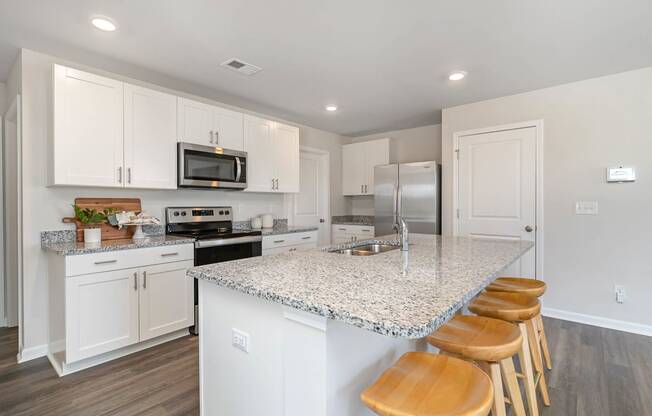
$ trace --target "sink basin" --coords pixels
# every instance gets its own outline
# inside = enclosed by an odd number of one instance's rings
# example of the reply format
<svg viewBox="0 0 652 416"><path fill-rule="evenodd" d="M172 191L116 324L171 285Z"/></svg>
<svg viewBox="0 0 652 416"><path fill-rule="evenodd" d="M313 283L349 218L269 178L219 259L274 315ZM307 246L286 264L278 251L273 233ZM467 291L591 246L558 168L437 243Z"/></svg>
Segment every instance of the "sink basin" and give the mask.
<svg viewBox="0 0 652 416"><path fill-rule="evenodd" d="M399 249L400 247L395 245L385 244L379 244L376 243L372 244L367 244L354 247L346 249L336 250L332 252L336 253L357 256L368 256L378 254L389 251Z"/></svg>

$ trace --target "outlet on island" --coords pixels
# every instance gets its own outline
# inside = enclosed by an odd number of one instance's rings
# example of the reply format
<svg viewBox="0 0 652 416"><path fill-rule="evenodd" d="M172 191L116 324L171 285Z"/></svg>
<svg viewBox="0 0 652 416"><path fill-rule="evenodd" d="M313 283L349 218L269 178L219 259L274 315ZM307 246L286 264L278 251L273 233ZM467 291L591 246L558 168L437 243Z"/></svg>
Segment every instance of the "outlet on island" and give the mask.
<svg viewBox="0 0 652 416"><path fill-rule="evenodd" d="M236 348L241 350L247 353L249 352L249 334L246 333L232 327L232 345Z"/></svg>

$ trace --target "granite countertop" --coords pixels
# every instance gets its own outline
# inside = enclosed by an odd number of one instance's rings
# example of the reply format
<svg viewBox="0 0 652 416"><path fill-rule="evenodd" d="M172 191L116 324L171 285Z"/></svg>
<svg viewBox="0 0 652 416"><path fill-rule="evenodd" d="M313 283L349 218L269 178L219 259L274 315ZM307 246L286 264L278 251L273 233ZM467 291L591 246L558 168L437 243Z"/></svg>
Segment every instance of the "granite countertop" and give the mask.
<svg viewBox="0 0 652 416"><path fill-rule="evenodd" d="M84 242L68 241L42 241L42 248L62 256L88 254L132 249L176 245L194 243L194 238L188 238L160 235L150 236L142 240L123 239L121 240L107 240L100 243L92 244L85 244Z"/></svg>
<svg viewBox="0 0 652 416"><path fill-rule="evenodd" d="M345 215L343 216L333 216L331 223L335 225L355 225L370 226L374 226L375 220L374 222L375 216L353 215Z"/></svg>
<svg viewBox="0 0 652 416"><path fill-rule="evenodd" d="M520 242L411 234L409 253L395 250L372 256L349 256L316 249L240 260L191 268L188 275L267 300L340 321L384 335L401 338L421 338L429 334L445 322L459 309L491 282L501 270L510 265L534 245L530 242ZM343 248L370 243L366 241L332 247ZM389 236L374 240L394 243Z"/></svg>

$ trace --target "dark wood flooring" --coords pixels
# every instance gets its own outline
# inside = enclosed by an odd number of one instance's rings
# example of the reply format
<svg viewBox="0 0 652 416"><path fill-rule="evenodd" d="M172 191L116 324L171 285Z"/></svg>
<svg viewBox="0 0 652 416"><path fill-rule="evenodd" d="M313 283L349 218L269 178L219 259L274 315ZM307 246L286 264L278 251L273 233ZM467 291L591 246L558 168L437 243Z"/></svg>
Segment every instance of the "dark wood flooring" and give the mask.
<svg viewBox="0 0 652 416"><path fill-rule="evenodd" d="M57 376L47 360L43 358L19 365L15 363L17 337L15 329L0 329L0 415L96 416L103 415L198 415L198 362L197 337L187 337L90 369L61 378ZM544 416L640 416L652 415L652 338L546 318L545 323L553 360L554 369L547 373L552 404L549 408L540 407Z"/></svg>

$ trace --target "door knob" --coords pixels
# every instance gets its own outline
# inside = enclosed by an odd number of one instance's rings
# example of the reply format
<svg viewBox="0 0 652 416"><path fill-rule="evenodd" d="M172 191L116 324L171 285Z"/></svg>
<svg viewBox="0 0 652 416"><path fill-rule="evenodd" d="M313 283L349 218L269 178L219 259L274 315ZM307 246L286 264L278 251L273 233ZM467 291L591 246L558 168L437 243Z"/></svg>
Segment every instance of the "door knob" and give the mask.
<svg viewBox="0 0 652 416"><path fill-rule="evenodd" d="M530 225L526 225L528 226L525 226L525 231L528 232L528 233L533 231L533 229Z"/></svg>

